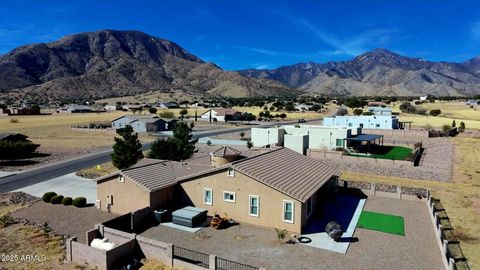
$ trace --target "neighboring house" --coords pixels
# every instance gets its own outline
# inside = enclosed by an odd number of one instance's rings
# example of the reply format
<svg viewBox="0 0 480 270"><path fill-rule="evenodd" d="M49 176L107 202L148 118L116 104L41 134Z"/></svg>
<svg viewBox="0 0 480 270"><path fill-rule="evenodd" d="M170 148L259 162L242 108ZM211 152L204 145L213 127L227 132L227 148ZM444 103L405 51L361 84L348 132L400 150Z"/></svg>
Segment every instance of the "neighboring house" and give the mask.
<svg viewBox="0 0 480 270"><path fill-rule="evenodd" d="M15 115L39 115L41 114L40 109L39 107L11 107L4 109L0 109L0 114Z"/></svg>
<svg viewBox="0 0 480 270"><path fill-rule="evenodd" d="M92 112L92 110L89 106L83 105L73 104L71 104L64 107L59 111L56 112L69 113L85 113Z"/></svg>
<svg viewBox="0 0 480 270"><path fill-rule="evenodd" d="M128 124L132 127L134 131L139 133L148 132L156 132L172 130L173 127L177 121L177 120L172 119L152 118L141 118L133 121Z"/></svg>
<svg viewBox="0 0 480 270"><path fill-rule="evenodd" d="M284 146L284 139L285 129L281 127L272 127L270 128L251 128L251 141L254 147L275 146Z"/></svg>
<svg viewBox="0 0 480 270"><path fill-rule="evenodd" d="M367 111L373 114L374 115L384 115L388 116L392 115L392 109L388 107L369 107L368 106Z"/></svg>
<svg viewBox="0 0 480 270"><path fill-rule="evenodd" d="M420 96L419 99L419 101L427 101L428 97L429 96Z"/></svg>
<svg viewBox="0 0 480 270"><path fill-rule="evenodd" d="M187 205L207 209L209 215L224 214L238 222L273 228L284 228L291 232L301 233L314 212L333 195L336 189L339 170L320 161L304 156L286 148L277 148L262 154L247 158L230 162L216 168L212 167L187 164L173 161L143 160L132 168L97 179L97 207L118 214L124 214L148 206L154 209L164 209L175 210Z"/></svg>
<svg viewBox="0 0 480 270"><path fill-rule="evenodd" d="M474 99L469 99L466 103L466 105L478 105L480 104L480 100Z"/></svg>
<svg viewBox="0 0 480 270"><path fill-rule="evenodd" d="M368 102L367 106L375 107L379 107L387 105L383 102L379 101L371 101L369 102Z"/></svg>
<svg viewBox="0 0 480 270"><path fill-rule="evenodd" d="M29 137L19 133L0 133L0 141L20 142L30 142L30 140L26 139Z"/></svg>
<svg viewBox="0 0 480 270"><path fill-rule="evenodd" d="M216 121L223 122L231 120L239 120L241 116L241 113L233 109L217 108L213 108L208 110L201 115L201 119L205 120L209 120L211 116L212 121Z"/></svg>
<svg viewBox="0 0 480 270"><path fill-rule="evenodd" d="M312 105L302 104L296 104L298 105L294 105L295 110L300 111L307 111L311 110L312 106L313 107Z"/></svg>
<svg viewBox="0 0 480 270"><path fill-rule="evenodd" d="M171 130L177 121L178 120L172 119L165 119L159 118L155 115L126 115L113 120L112 121L112 127L115 129L119 129L124 128L128 125L132 126L135 132L151 132L164 131Z"/></svg>
<svg viewBox="0 0 480 270"><path fill-rule="evenodd" d="M371 129L385 129L390 130L399 128L398 120L396 116L386 115L362 115L358 116L342 116L324 117L323 122L323 126L340 127L362 128Z"/></svg>
<svg viewBox="0 0 480 270"><path fill-rule="evenodd" d="M306 149L323 149L334 150L338 148L346 148L345 139L361 133L360 127L355 129L343 127L330 127L314 125L288 125L284 126L271 128L251 128L251 135L253 146L258 147L262 147L270 145L284 146L293 150L299 153L305 154Z"/></svg>
<svg viewBox="0 0 480 270"><path fill-rule="evenodd" d="M117 105L107 105L103 108L107 111L121 111L123 108L123 106L119 104L115 104Z"/></svg>
<svg viewBox="0 0 480 270"><path fill-rule="evenodd" d="M179 105L177 103L171 102L157 102L156 104L156 108L165 109L179 108Z"/></svg>

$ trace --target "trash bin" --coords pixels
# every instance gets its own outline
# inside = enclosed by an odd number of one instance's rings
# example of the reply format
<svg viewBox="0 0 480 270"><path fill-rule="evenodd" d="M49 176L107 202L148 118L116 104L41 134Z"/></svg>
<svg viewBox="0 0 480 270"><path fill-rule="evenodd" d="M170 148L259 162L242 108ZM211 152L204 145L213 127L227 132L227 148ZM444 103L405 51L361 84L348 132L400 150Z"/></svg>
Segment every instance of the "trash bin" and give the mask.
<svg viewBox="0 0 480 270"><path fill-rule="evenodd" d="M166 220L167 210L165 209L161 209L159 210L154 210L154 214L155 218L159 223L166 222Z"/></svg>

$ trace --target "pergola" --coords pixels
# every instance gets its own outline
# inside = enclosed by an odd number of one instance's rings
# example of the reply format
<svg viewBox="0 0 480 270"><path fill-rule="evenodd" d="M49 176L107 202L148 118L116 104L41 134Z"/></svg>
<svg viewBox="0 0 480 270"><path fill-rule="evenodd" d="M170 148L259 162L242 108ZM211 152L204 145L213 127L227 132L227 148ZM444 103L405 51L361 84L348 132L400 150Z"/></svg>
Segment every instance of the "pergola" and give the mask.
<svg viewBox="0 0 480 270"><path fill-rule="evenodd" d="M405 129L407 126L408 124L408 129L411 129L411 123L412 125L413 121L400 121L398 122L399 128L400 129Z"/></svg>
<svg viewBox="0 0 480 270"><path fill-rule="evenodd" d="M363 142L367 142L367 153L369 153L370 148L370 144L377 144L377 139L378 141L378 145L383 146L384 138L384 136L383 135L371 134L360 134L352 137L346 138L345 137L344 141L356 142L360 144Z"/></svg>

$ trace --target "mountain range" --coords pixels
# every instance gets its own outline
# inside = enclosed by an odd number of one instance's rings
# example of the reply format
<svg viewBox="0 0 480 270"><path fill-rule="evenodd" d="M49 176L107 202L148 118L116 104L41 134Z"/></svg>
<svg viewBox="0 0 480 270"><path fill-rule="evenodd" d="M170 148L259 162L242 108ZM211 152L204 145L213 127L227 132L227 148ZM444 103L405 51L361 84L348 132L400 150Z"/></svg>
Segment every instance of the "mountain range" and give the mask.
<svg viewBox="0 0 480 270"><path fill-rule="evenodd" d="M461 63L443 62L433 62L418 58L405 57L385 49L376 49L372 51L362 54L348 61L321 63L302 63L269 70L260 70L250 69L238 71L248 77L275 80L288 86L308 93L323 94L339 96L372 96L376 95L387 96L415 96L429 94L439 96L470 96L480 93L480 57Z"/></svg>
<svg viewBox="0 0 480 270"><path fill-rule="evenodd" d="M220 96L247 97L279 95L316 94L339 96L416 96L430 94L438 96L471 96L480 93L480 56L462 63L442 62L433 62L418 58L405 57L384 49L377 49L358 56L348 61L321 63L301 63L269 70L250 69L237 71L225 71L213 63L207 63L170 41L158 38L136 31L103 30L72 35L50 43L40 43L20 47L0 56L0 98L13 100L26 99L38 101L57 101L91 99L138 95L150 93L181 93L193 97Z"/></svg>
<svg viewBox="0 0 480 270"><path fill-rule="evenodd" d="M38 101L94 99L134 95L155 92L171 93L179 91L191 96L215 95L240 97L291 94L291 89L276 81L248 78L236 72L225 71L212 63L207 63L188 52L175 43L136 31L123 31L105 30L94 32L83 33L65 37L55 42L34 44L17 48L0 57L0 95L4 98L8 97L18 99L23 98Z"/></svg>

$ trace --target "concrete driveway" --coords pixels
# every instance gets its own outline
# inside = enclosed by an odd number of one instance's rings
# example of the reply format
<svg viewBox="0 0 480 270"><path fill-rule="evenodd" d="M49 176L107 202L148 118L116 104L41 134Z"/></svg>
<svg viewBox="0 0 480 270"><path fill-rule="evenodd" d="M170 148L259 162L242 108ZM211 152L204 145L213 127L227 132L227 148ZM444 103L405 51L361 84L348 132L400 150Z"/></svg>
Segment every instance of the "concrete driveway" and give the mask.
<svg viewBox="0 0 480 270"><path fill-rule="evenodd" d="M88 203L95 203L96 199L96 183L94 180L83 178L78 176L72 173L58 177L19 189L15 191L22 191L31 195L41 197L45 192L52 191L62 195L74 198L75 197L85 197Z"/></svg>

